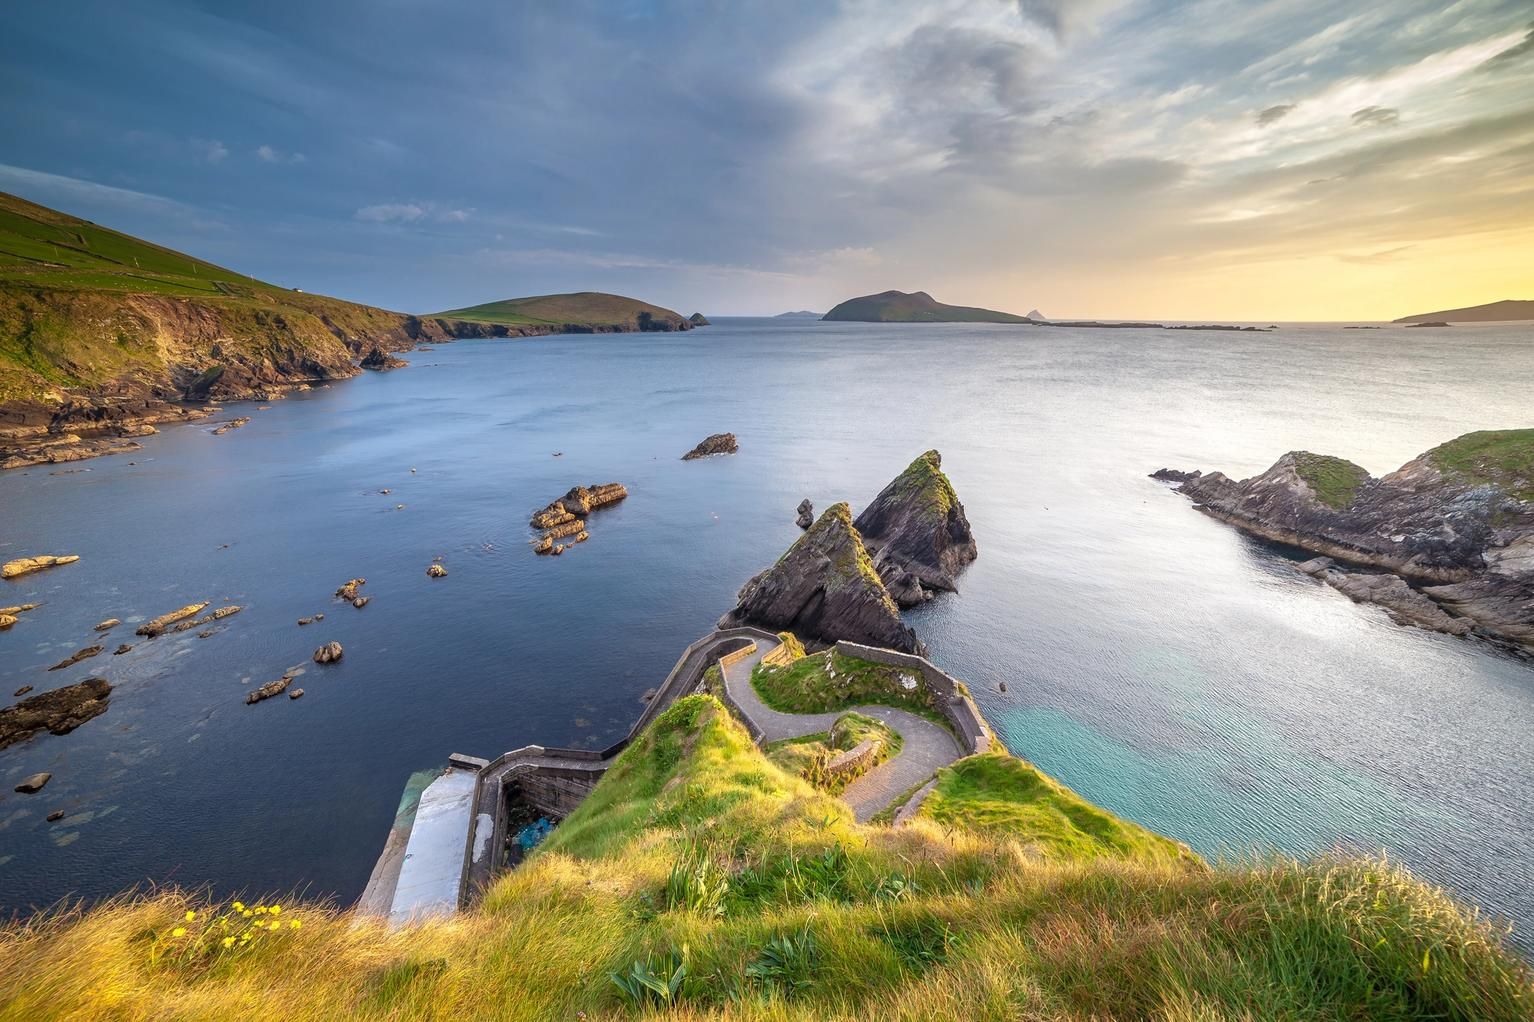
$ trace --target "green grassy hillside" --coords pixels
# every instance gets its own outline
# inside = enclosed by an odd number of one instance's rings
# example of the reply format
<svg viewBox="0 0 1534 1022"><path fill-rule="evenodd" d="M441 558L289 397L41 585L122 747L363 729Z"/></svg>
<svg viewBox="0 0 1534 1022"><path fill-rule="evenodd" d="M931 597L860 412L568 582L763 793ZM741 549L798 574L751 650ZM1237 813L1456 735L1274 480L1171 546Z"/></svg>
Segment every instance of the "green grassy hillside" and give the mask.
<svg viewBox="0 0 1534 1022"><path fill-rule="evenodd" d="M155 893L0 927L0 1018L7 1019L580 1019L620 1018L1078 1020L1527 1020L1534 1011L1530 973L1488 925L1392 865L1369 859L1207 866L1108 814L1069 801L1025 764L994 755L962 761L946 774L930 815L902 828L856 825L845 805L772 765L715 699L695 695L673 705L623 754L593 794L520 868L498 881L479 906L448 921L394 931L323 906L265 898L235 905L177 893Z"/></svg>
<svg viewBox="0 0 1534 1022"><path fill-rule="evenodd" d="M905 293L891 290L883 293L856 298L840 303L825 314L824 319L830 321L893 322L959 322L1030 323L1026 317L979 308L948 305L938 302L925 292Z"/></svg>
<svg viewBox="0 0 1534 1022"><path fill-rule="evenodd" d="M653 329L684 329L685 319L676 312L631 298L598 292L577 292L505 300L437 313L436 317L505 325L554 325L574 324L617 327L632 330L645 328L644 323L653 324Z"/></svg>
<svg viewBox="0 0 1534 1022"><path fill-rule="evenodd" d="M1520 500L1534 501L1534 429L1471 432L1430 450L1426 456L1443 471L1452 477L1475 484L1488 484L1497 486Z"/></svg>

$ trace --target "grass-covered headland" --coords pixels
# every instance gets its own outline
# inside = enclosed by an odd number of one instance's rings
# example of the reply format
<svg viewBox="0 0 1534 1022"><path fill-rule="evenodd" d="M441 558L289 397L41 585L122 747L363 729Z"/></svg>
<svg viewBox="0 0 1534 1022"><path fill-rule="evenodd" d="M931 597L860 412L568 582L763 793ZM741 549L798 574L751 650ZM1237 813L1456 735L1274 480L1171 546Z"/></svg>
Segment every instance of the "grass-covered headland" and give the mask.
<svg viewBox="0 0 1534 1022"><path fill-rule="evenodd" d="M0 928L0 1017L7 1019L590 1019L627 1017L805 1019L1527 1020L1534 1012L1530 973L1487 924L1390 863L1369 859L1210 866L1149 840L1123 841L1111 816L1049 812L1034 805L1056 791L1045 779L994 754L957 763L940 787L933 812L900 829L856 825L846 806L770 763L714 698L694 695L671 706L621 758L589 799L516 871L501 879L478 907L451 920L394 931L327 907L267 899L235 906L174 892L125 897L89 910L57 913Z"/></svg>

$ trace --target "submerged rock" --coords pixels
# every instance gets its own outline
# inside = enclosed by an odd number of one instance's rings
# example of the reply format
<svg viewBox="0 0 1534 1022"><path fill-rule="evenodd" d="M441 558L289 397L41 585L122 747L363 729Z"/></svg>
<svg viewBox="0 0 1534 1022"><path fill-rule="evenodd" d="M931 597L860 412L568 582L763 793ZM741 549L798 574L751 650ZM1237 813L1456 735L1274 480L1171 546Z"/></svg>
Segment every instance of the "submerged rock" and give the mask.
<svg viewBox="0 0 1534 1022"><path fill-rule="evenodd" d="M340 660L343 656L343 647L338 641L332 641L314 651L313 661L320 664L332 663Z"/></svg>
<svg viewBox="0 0 1534 1022"><path fill-rule="evenodd" d="M848 504L839 502L828 509L776 564L749 580L740 591L737 607L720 620L720 628L749 624L776 630L789 630L804 638L829 643L842 639L911 652L925 652L912 630L901 622L896 604L885 587L853 525Z"/></svg>
<svg viewBox="0 0 1534 1022"><path fill-rule="evenodd" d="M0 567L0 578L14 578L51 567L73 563L81 558L77 555L40 555L10 560Z"/></svg>
<svg viewBox="0 0 1534 1022"><path fill-rule="evenodd" d="M0 711L0 749L31 737L39 731L46 730L56 735L66 734L87 721L106 711L112 686L102 678L89 678L78 683L38 694Z"/></svg>
<svg viewBox="0 0 1534 1022"><path fill-rule="evenodd" d="M715 455L722 455L738 453L738 441L733 433L721 433L711 435L698 443L694 448L682 456L682 460L694 460Z"/></svg>
<svg viewBox="0 0 1534 1022"><path fill-rule="evenodd" d="M813 505L809 499L805 498L799 504L797 510L796 524L802 529L809 529L814 522Z"/></svg>
<svg viewBox="0 0 1534 1022"><path fill-rule="evenodd" d="M121 644L113 653L114 656L121 655L130 652L133 648L133 646L129 644Z"/></svg>
<svg viewBox="0 0 1534 1022"><path fill-rule="evenodd" d="M919 456L875 498L854 523L872 557L875 567L899 606L912 606L932 596L928 590L956 591L956 575L977 556L977 547L963 507L941 468L941 455L934 449Z"/></svg>
<svg viewBox="0 0 1534 1022"><path fill-rule="evenodd" d="M1386 476L1375 478L1361 467L1339 458L1298 451L1286 454L1262 474L1238 482L1218 472L1191 475L1177 488L1207 514L1251 533L1355 565L1386 569L1391 575L1349 573L1315 558L1301 568L1356 598L1384 605L1397 620L1462 635L1474 626L1487 634L1534 647L1534 429L1471 433L1428 451ZM1440 605L1429 610L1424 600Z"/></svg>
<svg viewBox="0 0 1534 1022"><path fill-rule="evenodd" d="M220 425L211 431L212 435L223 435L231 431L242 427L251 421L251 417L245 416L230 420Z"/></svg>
<svg viewBox="0 0 1534 1022"><path fill-rule="evenodd" d="M103 651L104 647L99 645L80 649L69 657L49 668L49 672L68 668L85 659L96 656Z"/></svg>

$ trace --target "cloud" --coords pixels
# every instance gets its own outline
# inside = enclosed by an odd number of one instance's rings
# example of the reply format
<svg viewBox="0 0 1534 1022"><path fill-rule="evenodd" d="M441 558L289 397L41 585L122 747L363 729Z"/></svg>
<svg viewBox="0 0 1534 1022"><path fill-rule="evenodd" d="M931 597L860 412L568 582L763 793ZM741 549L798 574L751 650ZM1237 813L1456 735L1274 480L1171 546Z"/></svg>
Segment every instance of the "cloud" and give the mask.
<svg viewBox="0 0 1534 1022"><path fill-rule="evenodd" d="M1508 66L1534 53L1534 24L1531 24L1530 30L1523 40L1491 57L1481 64L1479 70L1484 71L1496 71Z"/></svg>
<svg viewBox="0 0 1534 1022"><path fill-rule="evenodd" d="M1106 14L1123 5L1123 0L1017 0L1017 10L1022 17L1039 24L1061 40L1067 40L1078 34L1091 31Z"/></svg>
<svg viewBox="0 0 1534 1022"><path fill-rule="evenodd" d="M1336 258L1349 263L1367 265L1376 265L1396 260L1405 253L1415 250L1417 246L1408 244L1370 253L1360 254L1339 254Z"/></svg>
<svg viewBox="0 0 1534 1022"><path fill-rule="evenodd" d="M1265 108L1256 115L1256 122L1258 126L1265 127L1282 119L1296 108L1296 104L1282 104Z"/></svg>
<svg viewBox="0 0 1534 1022"><path fill-rule="evenodd" d="M307 157L301 152L286 154L282 151L268 144L262 144L256 148L255 153L258 159L267 163L278 163L301 164L307 162Z"/></svg>
<svg viewBox="0 0 1534 1022"><path fill-rule="evenodd" d="M1353 125L1361 127L1394 127L1398 125L1400 120L1399 109L1376 106L1368 106L1352 113L1351 118Z"/></svg>
<svg viewBox="0 0 1534 1022"><path fill-rule="evenodd" d="M445 211L439 215L439 219L446 222L460 223L468 221L471 217L473 211L464 209L451 209Z"/></svg>
<svg viewBox="0 0 1534 1022"><path fill-rule="evenodd" d="M208 163L217 164L222 162L229 156L229 150L222 142L214 140L205 143L203 147L204 157Z"/></svg>
<svg viewBox="0 0 1534 1022"><path fill-rule="evenodd" d="M422 206L411 203L390 203L365 206L356 210L353 216L357 221L376 223L399 223L414 222L423 218L427 212Z"/></svg>

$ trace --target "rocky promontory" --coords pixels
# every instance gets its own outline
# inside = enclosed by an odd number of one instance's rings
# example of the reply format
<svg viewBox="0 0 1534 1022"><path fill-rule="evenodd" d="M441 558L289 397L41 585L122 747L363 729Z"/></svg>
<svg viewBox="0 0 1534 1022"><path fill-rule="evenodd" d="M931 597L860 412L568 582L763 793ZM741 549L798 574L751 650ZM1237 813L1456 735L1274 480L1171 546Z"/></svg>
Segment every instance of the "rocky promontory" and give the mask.
<svg viewBox="0 0 1534 1022"><path fill-rule="evenodd" d="M977 547L964 510L941 467L941 454L931 449L914 460L897 478L887 485L853 523L871 555L875 567L895 601L902 607L913 606L931 598L934 590L955 592L957 574L977 556Z"/></svg>
<svg viewBox="0 0 1534 1022"><path fill-rule="evenodd" d="M897 605L883 583L853 523L849 506L845 502L832 505L789 549L777 563L749 580L739 593L737 606L720 620L720 628L749 624L777 630L789 630L804 639L829 644L842 639L916 653L926 652L913 631L901 621Z"/></svg>
<svg viewBox="0 0 1534 1022"><path fill-rule="evenodd" d="M1345 459L1299 451L1286 454L1264 473L1238 482L1219 472L1188 473L1177 489L1194 500L1203 512L1257 535L1377 571L1361 575L1310 561L1310 571L1354 598L1384 605L1396 620L1457 634L1469 631L1464 621L1490 636L1534 646L1534 429L1475 432L1441 444L1380 479ZM1421 600L1430 600L1441 614L1431 613Z"/></svg>

